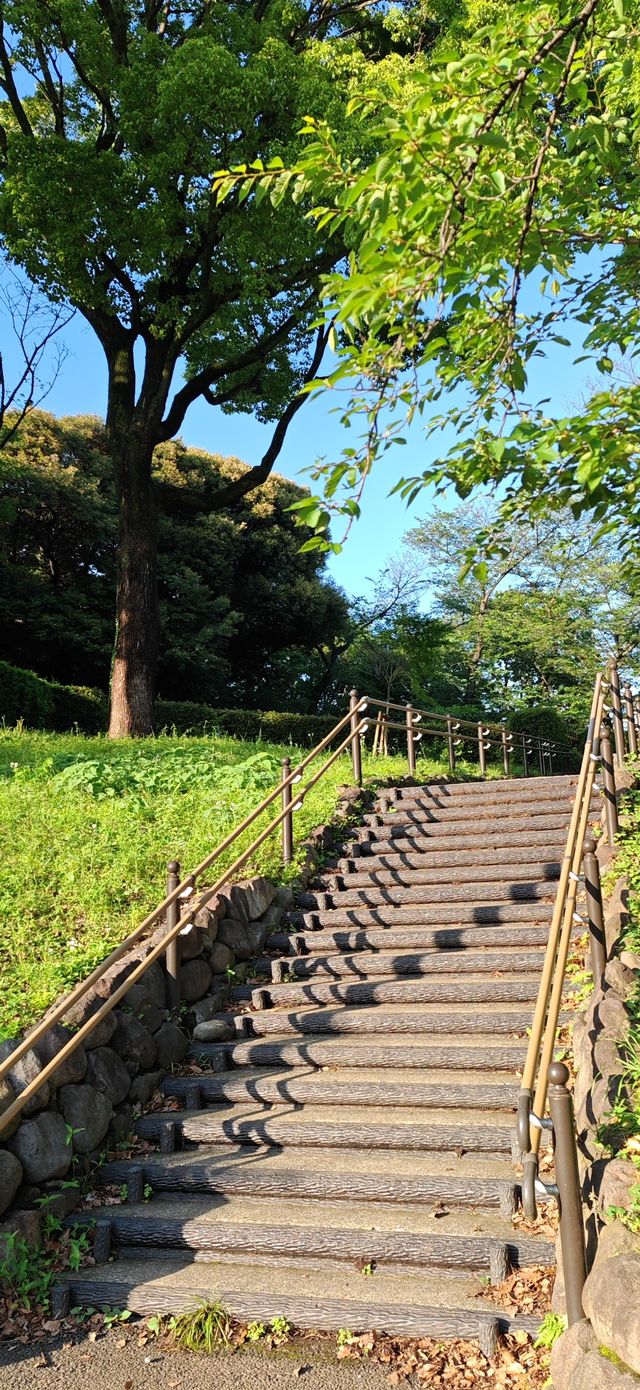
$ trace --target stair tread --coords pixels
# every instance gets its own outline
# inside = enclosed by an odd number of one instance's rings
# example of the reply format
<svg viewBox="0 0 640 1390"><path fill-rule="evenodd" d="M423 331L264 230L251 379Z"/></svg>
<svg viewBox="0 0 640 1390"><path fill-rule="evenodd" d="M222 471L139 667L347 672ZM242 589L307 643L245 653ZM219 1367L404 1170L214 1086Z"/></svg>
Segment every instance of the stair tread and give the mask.
<svg viewBox="0 0 640 1390"><path fill-rule="evenodd" d="M136 1121L135 1130L143 1135L145 1130L167 1120L196 1120L206 1117L218 1121L222 1124L247 1121L267 1124L271 1118L285 1125L323 1125L336 1124L343 1128L350 1125L354 1127L401 1128L409 1133L416 1127L425 1130L438 1125L448 1128L458 1126L468 1131L477 1125L487 1125L510 1134L513 1129L516 1094L513 1105L502 1110L485 1110L481 1107L475 1110L472 1123L468 1109L407 1106L399 1107L397 1113L391 1113L388 1108L371 1105L364 1108L359 1105L317 1105L310 1103L296 1109L286 1102L265 1106L254 1103L216 1103L203 1106L198 1110L170 1110L150 1113Z"/></svg>
<svg viewBox="0 0 640 1390"><path fill-rule="evenodd" d="M222 1151L218 1146L201 1143L197 1148L167 1155L156 1153L142 1155L132 1165L169 1173L196 1167L210 1168L214 1176L217 1171L236 1170L291 1174L320 1172L327 1175L364 1176L384 1174L405 1181L409 1179L425 1180L430 1178L517 1182L511 1160L498 1155L488 1156L467 1152L460 1156L437 1152L426 1153L395 1150L386 1152L382 1160L380 1153L357 1150L291 1148L285 1151L270 1149L267 1154L240 1146ZM130 1160L117 1160L104 1165L101 1175L107 1183L114 1173L121 1182L132 1164Z"/></svg>
<svg viewBox="0 0 640 1390"><path fill-rule="evenodd" d="M100 1302L95 1293L104 1290L102 1305L132 1308L138 1312L183 1311L218 1298L231 1312L249 1321L253 1315L248 1309L261 1308L266 1316L286 1314L295 1326L326 1325L304 1321L305 1304L311 1309L320 1305L325 1312L328 1331L344 1326L361 1331L370 1330L374 1293L376 1309L387 1304L391 1310L406 1307L427 1317L432 1310L444 1310L449 1319L433 1325L444 1335L460 1336L454 1314L460 1306L468 1313L470 1329L475 1319L486 1322L501 1317L505 1328L516 1323L477 1295L482 1289L481 1280L469 1273L466 1286L438 1274L391 1276L381 1271L365 1277L358 1269L293 1271L257 1263L231 1269L226 1265L190 1263L181 1258L153 1262L129 1260L93 1268L83 1268L66 1279L75 1295L87 1289L87 1301L94 1304ZM377 1322L378 1330L385 1330L386 1324ZM297 1317L292 1315L292 1308L300 1309ZM250 1303L252 1295L261 1301Z"/></svg>
<svg viewBox="0 0 640 1390"><path fill-rule="evenodd" d="M202 1084L224 1085L238 1081L248 1085L268 1081L285 1086L302 1079L311 1082L319 1089L327 1082L344 1086L346 1092L355 1084L383 1084L392 1091L395 1085L454 1084L485 1087L493 1082L501 1087L508 1085L517 1089L517 1081L513 1068L485 1068L490 1081L486 1080L483 1072L476 1070L469 1072L464 1068L412 1067L410 1047L406 1060L396 1059L397 1074L390 1076L388 1067L362 1066L357 1069L357 1083L354 1080L354 1069L338 1065L324 1064L319 1067L304 1063L303 1058L297 1066L281 1067L264 1065L244 1066L217 1073L205 1072L200 1076L171 1077L164 1083L171 1088L164 1094L178 1094L173 1088L183 1082L185 1086L192 1086L195 1081Z"/></svg>
<svg viewBox="0 0 640 1390"><path fill-rule="evenodd" d="M214 1228L228 1225L297 1228L322 1231L328 1236L331 1231L353 1231L369 1235L375 1232L397 1234L402 1233L433 1238L437 1241L461 1238L477 1247L495 1239L516 1248L522 1244L527 1251L539 1249L542 1263L552 1247L550 1242L538 1236L522 1236L511 1223L493 1212L470 1210L453 1210L447 1215L437 1216L424 1207L400 1203L389 1206L381 1203L314 1199L313 1203L291 1198L187 1194L179 1197L162 1194L140 1205L126 1204L109 1208L109 1217L115 1227L133 1220L149 1229L159 1221L179 1224L188 1235L188 1225L194 1221ZM87 1213L87 1220L93 1220L93 1213Z"/></svg>

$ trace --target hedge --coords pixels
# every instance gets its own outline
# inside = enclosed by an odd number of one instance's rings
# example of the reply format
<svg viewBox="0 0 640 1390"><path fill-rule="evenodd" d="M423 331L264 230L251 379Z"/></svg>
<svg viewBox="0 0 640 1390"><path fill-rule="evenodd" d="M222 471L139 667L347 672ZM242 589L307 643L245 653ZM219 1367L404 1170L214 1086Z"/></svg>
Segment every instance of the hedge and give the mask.
<svg viewBox="0 0 640 1390"><path fill-rule="evenodd" d="M85 687L65 686L0 661L0 719L10 727L21 721L28 727L64 732L75 726L88 735L102 732L107 726L108 704L105 693ZM275 743L316 744L337 723L337 716L304 715L290 712L220 709L197 703L158 700L156 706L156 731L174 730L178 733L200 734L218 732L251 741L261 738Z"/></svg>
<svg viewBox="0 0 640 1390"><path fill-rule="evenodd" d="M103 692L85 687L66 686L0 661L0 717L6 725L13 726L22 720L27 727L64 731L76 726L83 732L93 734L104 730L107 720L107 700Z"/></svg>

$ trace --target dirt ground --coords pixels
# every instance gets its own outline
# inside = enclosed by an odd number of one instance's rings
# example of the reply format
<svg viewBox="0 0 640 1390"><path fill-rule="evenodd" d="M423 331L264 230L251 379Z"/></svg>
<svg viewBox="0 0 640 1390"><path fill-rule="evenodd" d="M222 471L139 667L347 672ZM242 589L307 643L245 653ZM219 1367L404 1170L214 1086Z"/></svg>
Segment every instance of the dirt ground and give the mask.
<svg viewBox="0 0 640 1390"><path fill-rule="evenodd" d="M89 1390L213 1390L284 1390L300 1385L309 1390L388 1390L387 1369L360 1361L337 1361L334 1347L317 1343L274 1351L243 1348L232 1353L223 1351L209 1356L165 1349L150 1342L141 1348L133 1331L113 1328L92 1342L84 1335L73 1341L50 1341L24 1346L0 1345L0 1390L77 1390L80 1385Z"/></svg>

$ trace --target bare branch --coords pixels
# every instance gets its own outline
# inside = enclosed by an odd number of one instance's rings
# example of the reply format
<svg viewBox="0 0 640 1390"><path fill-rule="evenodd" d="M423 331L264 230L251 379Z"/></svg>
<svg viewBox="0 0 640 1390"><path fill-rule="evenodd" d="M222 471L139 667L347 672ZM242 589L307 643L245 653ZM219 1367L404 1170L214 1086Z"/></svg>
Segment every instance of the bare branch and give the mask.
<svg viewBox="0 0 640 1390"><path fill-rule="evenodd" d="M0 304L5 312L15 346L15 366L13 378L8 380L5 357L0 354L0 441L4 444L15 435L28 412L45 400L54 385L67 353L58 336L73 316L73 311L64 306L53 306L41 300L32 286L25 282L9 267L5 267L5 279L0 284Z"/></svg>

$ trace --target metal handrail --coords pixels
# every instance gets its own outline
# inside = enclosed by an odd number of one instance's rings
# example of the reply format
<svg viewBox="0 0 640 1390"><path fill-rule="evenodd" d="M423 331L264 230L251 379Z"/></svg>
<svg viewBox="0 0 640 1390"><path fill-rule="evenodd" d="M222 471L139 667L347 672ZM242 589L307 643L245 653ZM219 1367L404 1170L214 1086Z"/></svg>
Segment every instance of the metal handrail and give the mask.
<svg viewBox="0 0 640 1390"><path fill-rule="evenodd" d="M414 725L425 715L447 721L447 729L434 731L446 738L459 722L446 714L429 716L428 712L360 696L352 690L349 709L326 736L291 770L285 758L282 780L191 872L182 878L172 872L172 886L163 899L122 942L35 1025L0 1064L1 1081L50 1029L63 1020L95 984L162 918L166 918L167 930L109 997L73 1034L65 1044L25 1087L0 1117L0 1137L10 1127L31 1099L125 996L156 960L170 951L182 931L192 924L195 916L248 861L255 852L279 826L283 826L289 851L292 843L291 816L307 795L337 759L350 747L355 781L361 783L360 742L369 725L366 713L370 706L404 710L407 723L397 726L407 735L407 750L410 772L415 769L414 741L421 735ZM196 881L241 837L279 797L283 803L280 811L218 878L214 884L198 895L195 889ZM348 725L348 733L307 783L292 794L292 787L301 781L305 770ZM531 750L536 743L541 753L541 770L548 755L550 765L554 744L535 735L516 734ZM479 741L480 767L483 772L483 747L499 740L484 741L493 726L477 724L474 739ZM502 745L511 753L513 734L501 728ZM187 906L180 912L180 899L187 899ZM508 773L508 758L504 769Z"/></svg>
<svg viewBox="0 0 640 1390"><path fill-rule="evenodd" d="M499 744L504 732L512 738L526 739L532 746L570 751L570 746L546 739L541 736L510 729L504 724L496 724L482 721L487 735L494 733L500 734L500 738L492 741ZM414 717L435 719L444 722L445 730L426 730L422 731L439 735L446 734L446 722L451 719L458 730L468 728L474 732L468 735L460 734L460 738L465 738L469 741L474 741L477 735L478 722L443 713L410 706ZM386 710L406 711L408 706L370 697L367 705ZM387 727L404 729L405 725L387 723Z"/></svg>
<svg viewBox="0 0 640 1390"><path fill-rule="evenodd" d="M47 1065L32 1079L0 1117L0 1135L9 1127L31 1098L81 1045L83 1041L112 1010L187 926L191 924L196 913L209 902L283 821L289 813L289 807L284 807L268 825L214 883L194 899L190 896L187 909L102 1005L74 1034ZM367 720L360 720L305 786L297 792L294 806L298 805L351 743L352 739L366 730ZM158 913L177 899L186 884L187 890L193 890L193 880L222 852L223 846L239 836L245 826L244 822L211 854L202 861L202 865L167 896L151 916L155 920ZM0 1066L0 1080L52 1025L50 1016L41 1021ZM58 1019L64 1016L78 996L78 988L54 1010ZM247 820L251 823L279 795L281 790L280 785ZM326 739L298 766L305 766L345 723L344 718ZM115 952L88 979L102 977ZM86 992L89 982L85 980L79 994ZM296 769L287 780L296 781ZM137 939L142 927L133 936Z"/></svg>
<svg viewBox="0 0 640 1390"><path fill-rule="evenodd" d="M598 672L595 684L587 734L568 831L524 1068L518 1102L517 1138L522 1153L538 1154L542 1122L547 1096L547 1072L553 1057L575 911L576 896L595 774L604 696L605 677Z"/></svg>

